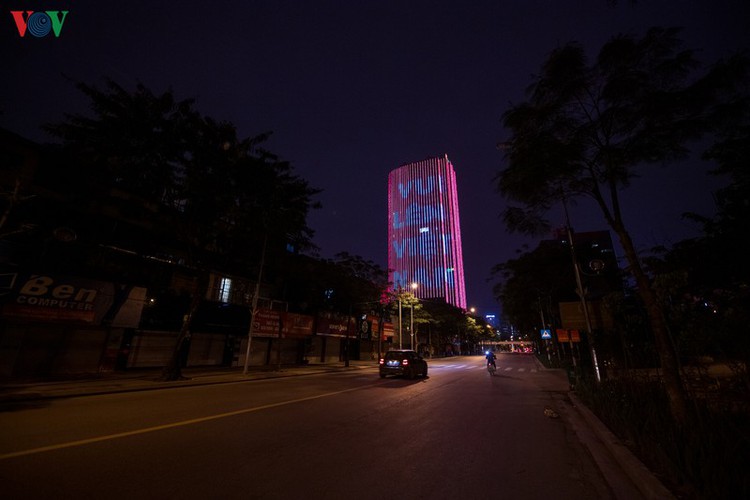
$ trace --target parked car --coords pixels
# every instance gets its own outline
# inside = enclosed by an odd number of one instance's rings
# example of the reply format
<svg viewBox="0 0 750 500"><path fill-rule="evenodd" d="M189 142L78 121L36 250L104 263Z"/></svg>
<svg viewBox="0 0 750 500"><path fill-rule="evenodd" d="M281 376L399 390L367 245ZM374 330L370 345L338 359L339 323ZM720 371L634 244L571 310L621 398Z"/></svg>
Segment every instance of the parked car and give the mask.
<svg viewBox="0 0 750 500"><path fill-rule="evenodd" d="M419 375L427 377L428 368L427 363L416 351L410 350L388 350L385 354L379 361L379 372L381 379L388 375L401 375L407 378L412 379Z"/></svg>

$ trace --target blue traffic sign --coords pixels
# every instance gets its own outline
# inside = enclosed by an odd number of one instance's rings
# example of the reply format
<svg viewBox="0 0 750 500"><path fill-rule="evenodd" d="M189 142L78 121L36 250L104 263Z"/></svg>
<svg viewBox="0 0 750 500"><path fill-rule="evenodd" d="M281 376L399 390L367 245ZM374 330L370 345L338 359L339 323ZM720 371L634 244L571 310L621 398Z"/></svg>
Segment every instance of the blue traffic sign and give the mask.
<svg viewBox="0 0 750 500"><path fill-rule="evenodd" d="M549 329L542 329L540 330L541 334L541 338L544 339L548 340L552 339L551 332L551 330Z"/></svg>

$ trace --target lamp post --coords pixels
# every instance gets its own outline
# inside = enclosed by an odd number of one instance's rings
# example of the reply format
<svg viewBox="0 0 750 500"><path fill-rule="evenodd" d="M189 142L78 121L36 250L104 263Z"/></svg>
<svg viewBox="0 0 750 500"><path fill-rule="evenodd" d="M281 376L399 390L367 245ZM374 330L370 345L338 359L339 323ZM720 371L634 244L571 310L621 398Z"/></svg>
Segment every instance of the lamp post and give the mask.
<svg viewBox="0 0 750 500"><path fill-rule="evenodd" d="M411 349L414 350L414 339L413 320L413 316L414 302L410 300L410 331L411 345ZM418 283L412 282L410 286L415 295L416 290L418 287ZM415 296L414 298L416 298L416 294Z"/></svg>
<svg viewBox="0 0 750 500"><path fill-rule="evenodd" d="M470 339L469 335L468 337L467 335L467 351L470 352L474 351L475 349L475 344L472 345L472 349L470 351L468 342ZM476 312L476 308L475 307L471 307L470 310L472 315L473 317L474 316ZM472 321L473 319L474 321L476 320L472 317Z"/></svg>
<svg viewBox="0 0 750 500"><path fill-rule="evenodd" d="M253 335L253 327L255 322L258 309L258 301L260 290L260 286L265 259L268 237L267 232L264 237L264 238L257 280L254 293L252 300L252 306L250 322L248 333L248 338L245 359L243 369L243 375L247 375L251 352L251 346Z"/></svg>
<svg viewBox="0 0 750 500"><path fill-rule="evenodd" d="M399 291L398 302L399 310L398 308L399 324L399 349L402 349L402 302L400 293L400 289Z"/></svg>

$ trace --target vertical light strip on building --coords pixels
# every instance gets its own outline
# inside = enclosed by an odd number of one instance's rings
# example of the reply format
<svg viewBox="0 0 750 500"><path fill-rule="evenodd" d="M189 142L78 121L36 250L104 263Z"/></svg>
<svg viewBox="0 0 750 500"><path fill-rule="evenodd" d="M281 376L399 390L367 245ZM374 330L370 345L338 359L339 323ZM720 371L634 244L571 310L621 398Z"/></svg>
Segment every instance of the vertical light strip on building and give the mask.
<svg viewBox="0 0 750 500"><path fill-rule="evenodd" d="M417 296L421 298L441 298L452 305L465 309L466 303L456 177L452 165L446 156L432 158L402 166L390 172L388 182L388 238L389 242L388 257L389 279L394 289L409 289L411 283L418 283Z"/></svg>

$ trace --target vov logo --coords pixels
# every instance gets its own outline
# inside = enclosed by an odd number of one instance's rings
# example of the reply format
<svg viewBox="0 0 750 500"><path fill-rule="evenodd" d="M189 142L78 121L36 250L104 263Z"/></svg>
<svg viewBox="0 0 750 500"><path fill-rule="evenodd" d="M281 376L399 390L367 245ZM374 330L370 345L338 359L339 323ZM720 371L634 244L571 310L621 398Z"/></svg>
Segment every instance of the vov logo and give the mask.
<svg viewBox="0 0 750 500"><path fill-rule="evenodd" d="M27 32L36 38L46 37L51 31L55 37L59 37L63 27L66 18L69 11L10 11L19 33L20 37L25 37Z"/></svg>

